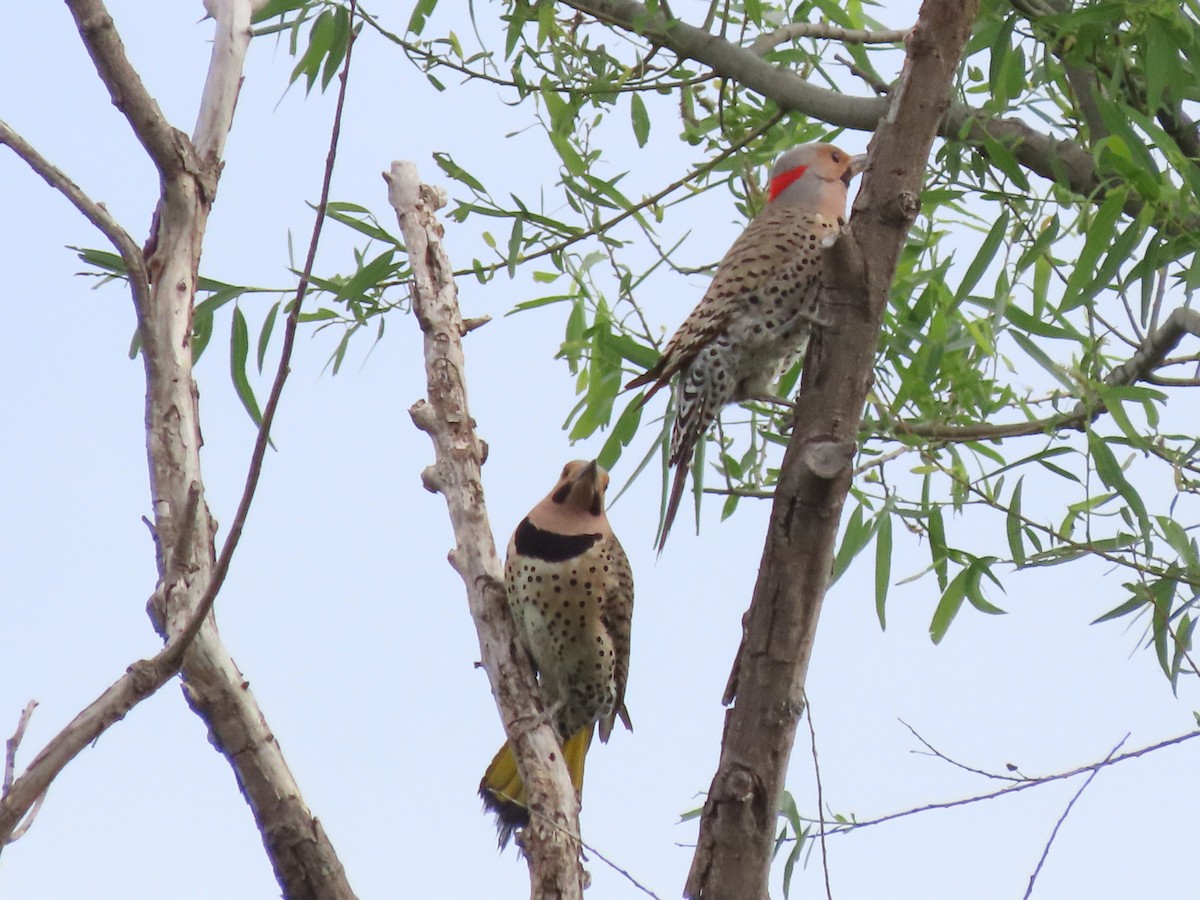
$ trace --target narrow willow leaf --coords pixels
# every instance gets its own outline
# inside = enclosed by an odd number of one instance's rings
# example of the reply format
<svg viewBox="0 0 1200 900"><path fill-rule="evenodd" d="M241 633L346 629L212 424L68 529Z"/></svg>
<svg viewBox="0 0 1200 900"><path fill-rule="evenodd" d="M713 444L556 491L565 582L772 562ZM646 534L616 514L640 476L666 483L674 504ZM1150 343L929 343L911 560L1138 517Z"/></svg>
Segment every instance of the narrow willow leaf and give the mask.
<svg viewBox="0 0 1200 900"><path fill-rule="evenodd" d="M966 588L969 569L963 568L949 583L944 591L932 618L929 629L931 639L934 644L940 643L960 609L966 596Z"/></svg>
<svg viewBox="0 0 1200 900"><path fill-rule="evenodd" d="M891 576L892 546L892 516L886 509L882 514L876 539L875 580L875 602L877 614L882 631L886 629L885 604Z"/></svg>
<svg viewBox="0 0 1200 900"><path fill-rule="evenodd" d="M956 302L960 302L969 295L993 261L1006 233L1009 217L1006 210L995 223L987 235L964 275L955 295Z"/></svg>
<svg viewBox="0 0 1200 900"><path fill-rule="evenodd" d="M1093 620L1090 624L1094 625L1113 620L1128 615L1141 609L1146 603L1146 599L1136 594L1131 599L1126 601L1099 617Z"/></svg>
<svg viewBox="0 0 1200 900"><path fill-rule="evenodd" d="M230 362L231 374L237 395L256 426L261 425L261 413L248 378L247 369L249 350L249 341L247 323L239 307L235 306L231 328L230 351Z"/></svg>
<svg viewBox="0 0 1200 900"><path fill-rule="evenodd" d="M1019 331L1009 331L1009 335L1021 348L1027 354L1045 370L1059 381L1069 392L1074 393L1078 387L1067 375L1060 366L1056 363L1035 343Z"/></svg>
<svg viewBox="0 0 1200 900"><path fill-rule="evenodd" d="M260 373L263 369L266 354L277 315L280 305L278 300L270 309L264 321L259 337L257 349L257 366Z"/></svg>
<svg viewBox="0 0 1200 900"><path fill-rule="evenodd" d="M1006 529L1010 551L1014 564L1018 567L1024 566L1026 559L1022 537L1021 504L1023 484L1023 475L1018 481L1012 495L1006 519Z"/></svg>
<svg viewBox="0 0 1200 900"><path fill-rule="evenodd" d="M631 116L633 132L639 148L645 146L650 132L650 119L644 102L638 92L633 92L631 96Z"/></svg>
<svg viewBox="0 0 1200 900"><path fill-rule="evenodd" d="M1090 295L1085 294L1084 288L1089 285L1096 270L1101 256L1112 245L1115 235L1115 225L1122 212L1127 196L1125 190L1112 190L1087 224L1085 241L1069 277L1060 306L1061 310L1065 311L1073 309L1090 299Z"/></svg>
<svg viewBox="0 0 1200 900"><path fill-rule="evenodd" d="M947 580L948 576L947 565L948 550L946 542L943 516L939 506L932 506L929 510L927 529L933 566L936 572L940 590L947 590Z"/></svg>
<svg viewBox="0 0 1200 900"><path fill-rule="evenodd" d="M855 507L847 522L841 542L835 556L830 583L835 583L847 569L853 560L870 539L871 533L869 527L864 524L864 507L860 504Z"/></svg>
<svg viewBox="0 0 1200 900"><path fill-rule="evenodd" d="M1143 538L1148 542L1150 538L1150 526L1147 511L1143 501L1136 489L1126 478L1115 456L1105 440L1094 432L1088 432L1088 443L1096 471L1105 485L1118 493L1137 517Z"/></svg>

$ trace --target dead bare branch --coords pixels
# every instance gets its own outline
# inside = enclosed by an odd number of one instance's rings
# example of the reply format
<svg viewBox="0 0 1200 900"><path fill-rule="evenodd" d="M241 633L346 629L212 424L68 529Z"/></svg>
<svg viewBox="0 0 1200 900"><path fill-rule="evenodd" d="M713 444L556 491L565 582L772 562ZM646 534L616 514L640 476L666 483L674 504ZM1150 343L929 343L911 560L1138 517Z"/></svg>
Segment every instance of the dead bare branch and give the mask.
<svg viewBox="0 0 1200 900"><path fill-rule="evenodd" d="M0 801L9 794L14 780L16 755L31 717L38 704L36 700L30 700L21 713L14 733L6 742L3 779L0 783ZM37 798L24 818L0 844L0 852L6 843L14 842L24 835L33 823L46 795L44 791Z"/></svg>
<svg viewBox="0 0 1200 900"><path fill-rule="evenodd" d="M412 307L423 333L428 396L409 409L412 420L434 443L435 463L421 473L425 487L444 496L457 543L448 558L465 583L470 610L478 633L482 662L530 799L531 818L524 834L524 849L529 861L533 899L581 900L585 880L580 862L578 803L557 739L542 707L540 693L527 658L518 641L508 605L502 569L487 516L479 470L487 454L469 411L462 340L465 331L450 261L441 243L443 230L434 213L446 203L444 193L421 183L414 164L396 161L384 175L391 205L395 208L412 268Z"/></svg>

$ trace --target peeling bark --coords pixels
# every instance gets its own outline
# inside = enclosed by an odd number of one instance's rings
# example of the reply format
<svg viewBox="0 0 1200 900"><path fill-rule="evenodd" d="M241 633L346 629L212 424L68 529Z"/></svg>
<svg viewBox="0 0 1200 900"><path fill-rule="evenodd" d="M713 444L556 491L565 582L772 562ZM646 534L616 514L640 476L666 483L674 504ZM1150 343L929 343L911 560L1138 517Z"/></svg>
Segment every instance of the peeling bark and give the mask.
<svg viewBox="0 0 1200 900"><path fill-rule="evenodd" d="M532 900L581 900L586 877L580 862L579 805L555 733L542 706L540 692L509 611L503 574L486 511L479 471L488 454L468 410L462 337L470 329L461 316L451 263L441 243L443 231L434 214L446 201L443 193L420 182L415 165L396 161L385 174L390 202L397 214L413 272L412 305L423 335L429 399L417 401L409 411L415 425L431 437L437 461L421 473L425 488L445 496L456 541L448 559L464 581L479 640L482 663L488 676L507 737L511 741L530 802L530 824L522 831L522 845L529 862Z"/></svg>

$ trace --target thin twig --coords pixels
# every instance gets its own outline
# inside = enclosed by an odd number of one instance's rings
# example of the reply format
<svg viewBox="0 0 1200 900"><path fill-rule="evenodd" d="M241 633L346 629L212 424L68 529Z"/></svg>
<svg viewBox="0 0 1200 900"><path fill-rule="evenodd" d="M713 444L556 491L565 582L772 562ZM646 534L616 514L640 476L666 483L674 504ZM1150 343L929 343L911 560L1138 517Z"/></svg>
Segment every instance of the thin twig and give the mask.
<svg viewBox="0 0 1200 900"><path fill-rule="evenodd" d="M812 756L817 793L817 801L820 812L819 835L821 849L822 863L827 900L832 900L832 895L826 839L826 831L824 819L825 811L822 780L820 772L814 722L812 716L810 700L805 690L804 694L805 716L809 727Z"/></svg>
<svg viewBox="0 0 1200 900"><path fill-rule="evenodd" d="M859 66L852 60L838 53L834 60L845 66L851 74L859 78L879 96L887 96L890 92L892 86L883 81L873 73Z"/></svg>
<svg viewBox="0 0 1200 900"><path fill-rule="evenodd" d="M865 820L846 822L831 821L826 823L831 826L828 833L832 835L843 834L934 810L950 809L986 800L994 799L1101 769L1200 737L1200 730L1196 730L1126 753L1060 773L1028 779L987 793L949 801L937 802Z"/></svg>
<svg viewBox="0 0 1200 900"><path fill-rule="evenodd" d="M902 719L899 720L922 745L930 752L926 755L931 755L967 772L991 779L1013 782L1019 782L1027 779L1008 775L1003 775L972 767L952 759L938 750L922 736L908 723Z"/></svg>
<svg viewBox="0 0 1200 900"><path fill-rule="evenodd" d="M1057 834L1076 802L1087 788L1101 769L1096 768L1091 773L1072 798L1057 821L1046 844L1036 867L1030 878L1028 886L1023 899L1027 900L1032 894L1036 880L1047 858L1048 854ZM1131 735L1127 733L1106 757L1106 763L1123 746Z"/></svg>
<svg viewBox="0 0 1200 900"><path fill-rule="evenodd" d="M530 809L530 817L538 817L570 838L578 842L587 852L595 857L628 880L635 888L655 900L661 900L658 894L641 883L625 869L618 865L607 857L595 847L582 839L581 835L575 834L537 809Z"/></svg>

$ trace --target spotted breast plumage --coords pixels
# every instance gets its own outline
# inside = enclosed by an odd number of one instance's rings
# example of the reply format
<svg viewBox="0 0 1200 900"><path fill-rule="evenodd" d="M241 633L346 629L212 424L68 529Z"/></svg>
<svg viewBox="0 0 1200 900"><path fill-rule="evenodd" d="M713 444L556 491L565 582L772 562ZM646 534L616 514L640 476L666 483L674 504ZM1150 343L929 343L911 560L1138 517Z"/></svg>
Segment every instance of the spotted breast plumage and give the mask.
<svg viewBox="0 0 1200 900"><path fill-rule="evenodd" d="M677 376L676 407L668 460L675 472L657 549L662 550L676 515L695 448L726 404L748 400L779 401L770 389L773 382L793 364L803 350L812 326L820 322L821 259L823 249L834 242L844 223L849 181L865 166L866 156L853 157L828 143L799 145L783 154L772 167L768 205L744 230L723 258L704 297L671 338L656 365L628 383L627 388L650 386L642 402Z"/></svg>
<svg viewBox="0 0 1200 900"><path fill-rule="evenodd" d="M602 741L608 740L617 717L630 727L624 700L629 664L633 582L628 560L609 524L603 503L609 475L594 462L568 462L554 488L517 527L508 545L505 569L506 588L517 631L537 671L543 700L563 747L563 753L576 791L581 793L585 757L597 726ZM486 807L497 814L501 847L529 820L528 802L510 745L506 743L491 763L479 787Z"/></svg>

